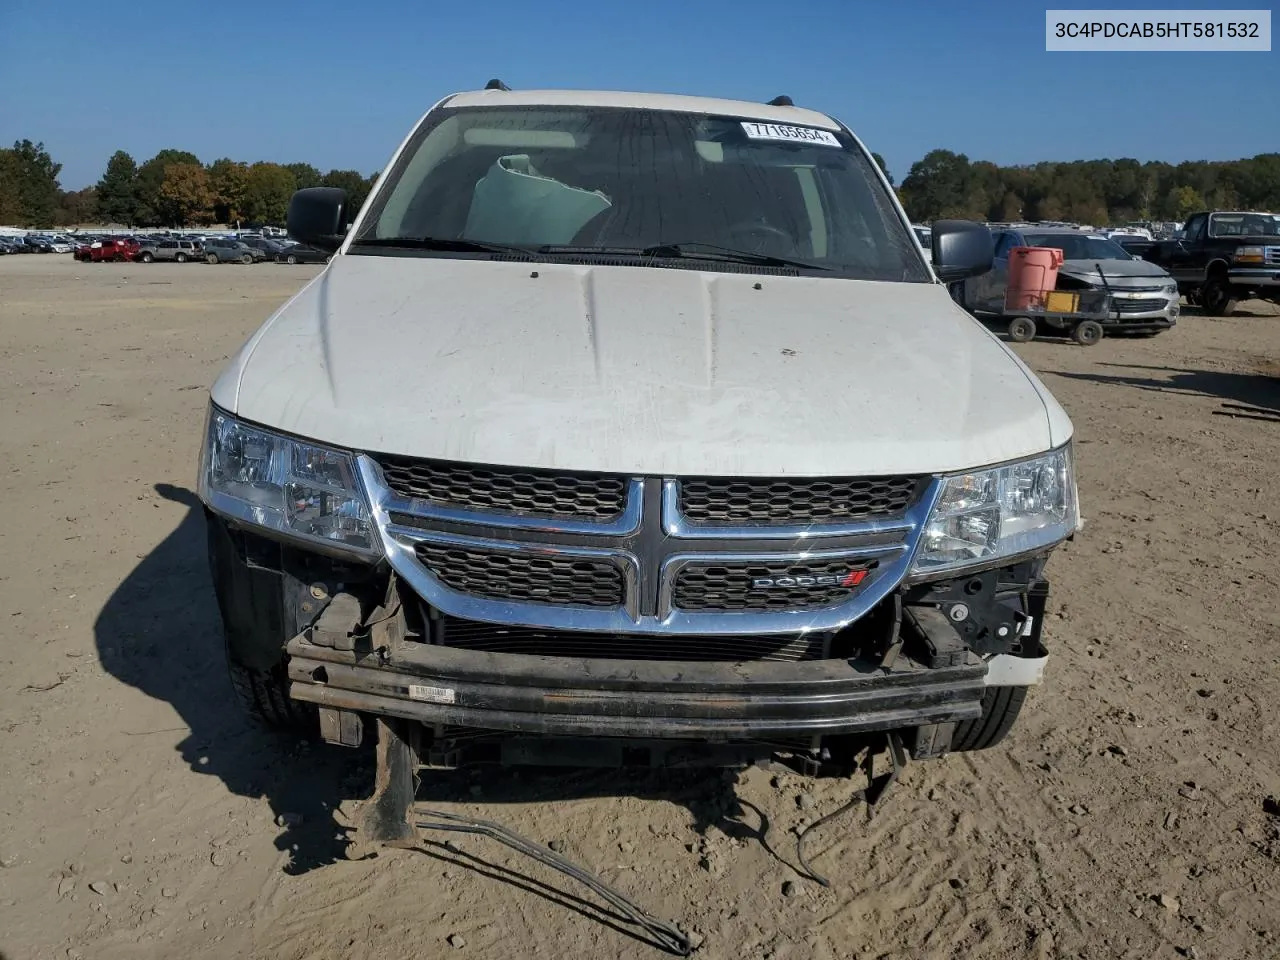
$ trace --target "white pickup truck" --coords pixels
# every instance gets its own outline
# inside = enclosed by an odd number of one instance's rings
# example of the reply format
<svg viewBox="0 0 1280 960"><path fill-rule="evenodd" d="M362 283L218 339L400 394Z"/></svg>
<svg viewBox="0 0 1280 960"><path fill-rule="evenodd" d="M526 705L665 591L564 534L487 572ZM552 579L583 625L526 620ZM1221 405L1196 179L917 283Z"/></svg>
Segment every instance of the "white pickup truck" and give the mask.
<svg viewBox="0 0 1280 960"><path fill-rule="evenodd" d="M915 758L988 747L1004 737L1044 667L1045 558L1079 526L1069 418L1019 358L952 301L945 285L990 269L993 245L986 226L950 220L932 224L930 265L889 185L862 143L837 119L789 104L601 92L513 92L496 84L435 104L396 151L360 212L335 188L300 190L289 208L290 235L336 254L327 267L254 334L214 383L199 481L232 678L248 709L268 722L316 727L331 743L358 744L376 721L391 784L406 784L404 770L485 760L590 764L747 763L769 755L810 773L849 772L863 748L899 745Z"/></svg>

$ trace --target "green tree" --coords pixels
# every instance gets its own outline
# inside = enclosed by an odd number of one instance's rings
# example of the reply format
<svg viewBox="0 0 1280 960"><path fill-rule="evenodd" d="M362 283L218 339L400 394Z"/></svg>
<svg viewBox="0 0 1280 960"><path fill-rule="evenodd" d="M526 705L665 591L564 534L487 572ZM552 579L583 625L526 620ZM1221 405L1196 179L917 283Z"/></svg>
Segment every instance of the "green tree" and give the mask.
<svg viewBox="0 0 1280 960"><path fill-rule="evenodd" d="M118 223L131 226L137 221L137 166L133 158L124 151L116 151L109 159L103 176L98 182L96 190L99 216L109 223Z"/></svg>
<svg viewBox="0 0 1280 960"><path fill-rule="evenodd" d="M942 149L935 149L914 164L901 184L901 194L908 213L914 221L924 221L944 218L969 202L970 163L965 155Z"/></svg>
<svg viewBox="0 0 1280 960"><path fill-rule="evenodd" d="M886 164L882 156L876 152L872 152L871 155L873 160L884 174L890 185L894 185L895 181Z"/></svg>
<svg viewBox="0 0 1280 960"><path fill-rule="evenodd" d="M372 187L372 182L354 170L331 170L323 177L323 186L340 188L346 191L348 200L348 220L354 220L356 214L363 205Z"/></svg>
<svg viewBox="0 0 1280 960"><path fill-rule="evenodd" d="M226 158L220 158L209 166L209 178L213 196L215 222L233 224L243 219L246 190L248 178L248 165Z"/></svg>
<svg viewBox="0 0 1280 960"><path fill-rule="evenodd" d="M295 177L296 189L303 189L322 185L323 178L321 172L311 164L305 163L291 163L283 166Z"/></svg>
<svg viewBox="0 0 1280 960"><path fill-rule="evenodd" d="M246 179L244 207L244 216L248 221L276 225L285 222L288 205L296 186L295 176L282 166L274 163L258 162L249 167Z"/></svg>
<svg viewBox="0 0 1280 960"><path fill-rule="evenodd" d="M45 228L52 226L60 194L58 178L62 165L53 161L43 144L25 139L14 143L12 149L0 151L4 155L0 162L0 210L4 220L19 226Z"/></svg>
<svg viewBox="0 0 1280 960"><path fill-rule="evenodd" d="M173 149L163 149L139 167L137 174L137 191L138 206L136 215L138 224L152 226L165 224L159 192L164 179L167 167L172 164L199 164L198 158L190 152Z"/></svg>
<svg viewBox="0 0 1280 960"><path fill-rule="evenodd" d="M213 222L213 203L214 197L205 168L198 164L174 163L166 167L165 176L158 193L160 211L165 222L181 226L192 224L207 224Z"/></svg>
<svg viewBox="0 0 1280 960"><path fill-rule="evenodd" d="M18 224L22 219L21 201L19 189L19 165L14 151L7 149L0 149L0 225L12 226Z"/></svg>
<svg viewBox="0 0 1280 960"><path fill-rule="evenodd" d="M56 226L69 226L94 222L99 217L97 193L95 187L87 187L77 191L62 191L54 218Z"/></svg>
<svg viewBox="0 0 1280 960"><path fill-rule="evenodd" d="M1173 188L1168 199L1167 208L1174 219L1185 220L1191 213L1206 209L1206 203L1198 191L1193 187L1185 185Z"/></svg>

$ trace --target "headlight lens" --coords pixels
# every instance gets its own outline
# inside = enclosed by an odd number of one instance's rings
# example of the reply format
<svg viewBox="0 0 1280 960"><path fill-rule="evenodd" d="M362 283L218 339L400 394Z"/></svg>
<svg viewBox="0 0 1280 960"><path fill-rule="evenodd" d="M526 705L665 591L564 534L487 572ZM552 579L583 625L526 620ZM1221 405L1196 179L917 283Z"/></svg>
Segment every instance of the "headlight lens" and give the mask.
<svg viewBox="0 0 1280 960"><path fill-rule="evenodd" d="M1178 288L1176 283L1169 283L1163 288L1163 292L1165 295L1176 299L1178 296Z"/></svg>
<svg viewBox="0 0 1280 960"><path fill-rule="evenodd" d="M201 498L213 511L296 538L364 556L375 556L375 540L368 504L351 454L284 437L243 423L216 409L210 412L200 483Z"/></svg>
<svg viewBox="0 0 1280 960"><path fill-rule="evenodd" d="M948 571L1017 555L1053 545L1071 535L1078 528L1078 500L1069 445L1040 457L994 468L947 477L925 527L911 570L915 574Z"/></svg>
<svg viewBox="0 0 1280 960"><path fill-rule="evenodd" d="M1264 262L1264 256L1265 252L1263 246L1242 246L1236 249L1233 259L1237 262L1260 263Z"/></svg>

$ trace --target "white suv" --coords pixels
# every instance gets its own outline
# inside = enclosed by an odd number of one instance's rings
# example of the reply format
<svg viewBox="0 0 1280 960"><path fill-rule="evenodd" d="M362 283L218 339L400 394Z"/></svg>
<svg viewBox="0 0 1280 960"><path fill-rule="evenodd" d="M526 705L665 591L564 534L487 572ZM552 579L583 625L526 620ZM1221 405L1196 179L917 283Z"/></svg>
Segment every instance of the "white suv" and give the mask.
<svg viewBox="0 0 1280 960"><path fill-rule="evenodd" d="M394 154L365 206L352 218L341 190L313 187L293 197L289 234L336 253L327 268L256 332L214 383L200 482L232 676L249 710L276 724L316 724L327 741L358 744L373 717L402 797L408 770L486 759L563 763L745 763L770 754L812 773L849 771L863 747L899 746L918 757L991 745L1003 737L1044 667L1045 558L1079 526L1069 420L1055 399L1014 354L952 301L944 285L990 269L993 243L985 226L949 220L932 224L932 268L884 177L856 136L834 118L788 104L597 92L514 92L501 88L450 96L431 109Z"/></svg>

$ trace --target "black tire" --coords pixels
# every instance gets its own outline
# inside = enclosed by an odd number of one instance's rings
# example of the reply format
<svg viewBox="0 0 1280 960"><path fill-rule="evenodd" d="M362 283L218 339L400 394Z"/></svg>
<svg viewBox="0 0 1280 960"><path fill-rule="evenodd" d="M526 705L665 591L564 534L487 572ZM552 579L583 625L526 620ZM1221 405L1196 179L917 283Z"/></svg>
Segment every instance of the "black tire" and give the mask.
<svg viewBox="0 0 1280 960"><path fill-rule="evenodd" d="M286 262L291 265L296 265L298 261L297 260L296 256L291 254L286 257Z"/></svg>
<svg viewBox="0 0 1280 960"><path fill-rule="evenodd" d="M1077 324L1072 331L1072 339L1081 346L1093 346L1103 338L1104 332L1100 324L1092 320L1084 320Z"/></svg>
<svg viewBox="0 0 1280 960"><path fill-rule="evenodd" d="M187 257L185 253L178 253L175 257L175 261L179 263L183 263L187 262Z"/></svg>
<svg viewBox="0 0 1280 960"><path fill-rule="evenodd" d="M254 262L254 258L249 254L244 254L239 257L241 263L245 265L249 265Z"/></svg>
<svg viewBox="0 0 1280 960"><path fill-rule="evenodd" d="M967 752L987 749L996 745L1006 737L1020 713L1029 688L1024 686L992 686L987 688L981 702L982 716L975 720L963 721L957 724L952 739L952 752Z"/></svg>
<svg viewBox="0 0 1280 960"><path fill-rule="evenodd" d="M1237 302L1231 293L1229 283L1223 277L1211 277L1201 288L1200 296L1201 306L1208 315L1218 317L1230 315L1234 311Z"/></svg>
<svg viewBox="0 0 1280 960"><path fill-rule="evenodd" d="M1008 334L1012 341L1022 343L1028 342L1034 339L1037 331L1035 321L1027 317L1016 317L1009 323Z"/></svg>
<svg viewBox="0 0 1280 960"><path fill-rule="evenodd" d="M314 733L318 723L315 708L308 704L292 700L288 692L287 664L283 661L268 671L251 668L237 661L228 647L226 658L232 687L244 711L254 719L270 727L305 734Z"/></svg>
<svg viewBox="0 0 1280 960"><path fill-rule="evenodd" d="M138 258L142 261L140 262L149 263L153 262L153 255L149 251L141 254L142 255Z"/></svg>

